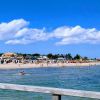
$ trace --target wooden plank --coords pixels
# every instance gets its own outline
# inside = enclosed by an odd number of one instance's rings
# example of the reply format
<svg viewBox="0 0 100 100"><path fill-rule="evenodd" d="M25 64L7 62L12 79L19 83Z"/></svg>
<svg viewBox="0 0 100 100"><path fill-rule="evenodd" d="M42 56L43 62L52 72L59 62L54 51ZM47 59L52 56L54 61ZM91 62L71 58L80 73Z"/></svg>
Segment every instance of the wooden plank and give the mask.
<svg viewBox="0 0 100 100"><path fill-rule="evenodd" d="M26 91L34 92L47 93L61 95L63 95L68 96L66 95L71 96L77 96L81 97L94 98L100 99L100 92L87 91L81 90L66 89L56 88L45 87L35 86L20 85L12 84L10 84L0 83L0 89L9 89L13 90Z"/></svg>
<svg viewBox="0 0 100 100"><path fill-rule="evenodd" d="M53 98L52 96L53 100L61 100L61 95L53 94Z"/></svg>

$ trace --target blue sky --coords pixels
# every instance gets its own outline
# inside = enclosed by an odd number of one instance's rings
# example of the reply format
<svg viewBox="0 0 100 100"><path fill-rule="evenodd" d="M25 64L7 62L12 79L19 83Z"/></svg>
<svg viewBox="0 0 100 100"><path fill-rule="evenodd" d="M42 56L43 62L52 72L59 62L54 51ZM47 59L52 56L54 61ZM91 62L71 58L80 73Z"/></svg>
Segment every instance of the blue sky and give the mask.
<svg viewBox="0 0 100 100"><path fill-rule="evenodd" d="M100 48L100 0L0 0L0 52L8 52L6 51L12 52L33 53L39 53L43 54L52 53L63 53L63 54L67 53L71 53L74 55L78 53L82 55L83 56L96 57L100 58L100 52L99 54Z"/></svg>

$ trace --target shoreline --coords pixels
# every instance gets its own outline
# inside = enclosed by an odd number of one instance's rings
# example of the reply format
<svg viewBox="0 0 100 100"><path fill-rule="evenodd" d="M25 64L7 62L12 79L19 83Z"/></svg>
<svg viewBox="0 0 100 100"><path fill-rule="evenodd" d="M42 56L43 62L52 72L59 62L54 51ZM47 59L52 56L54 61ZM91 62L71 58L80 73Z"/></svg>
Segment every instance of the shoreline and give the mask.
<svg viewBox="0 0 100 100"><path fill-rule="evenodd" d="M84 66L82 67L89 66L93 66L100 65L100 62L91 62L89 63L59 63L49 64L47 65L46 63L34 64L35 63L31 64L30 63L24 64L20 63L16 64L12 63L6 64L0 64L0 69L16 69L29 68L36 68L49 67L71 67L72 66L79 67Z"/></svg>

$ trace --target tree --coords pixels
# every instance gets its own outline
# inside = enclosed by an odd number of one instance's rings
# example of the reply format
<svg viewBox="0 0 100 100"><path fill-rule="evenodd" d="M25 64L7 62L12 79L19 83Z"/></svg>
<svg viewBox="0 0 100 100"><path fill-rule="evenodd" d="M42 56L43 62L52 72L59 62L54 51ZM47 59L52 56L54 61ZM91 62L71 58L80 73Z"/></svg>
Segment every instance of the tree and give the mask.
<svg viewBox="0 0 100 100"><path fill-rule="evenodd" d="M36 53L31 55L35 57L40 57L40 54Z"/></svg>
<svg viewBox="0 0 100 100"><path fill-rule="evenodd" d="M0 55L1 57L3 53L0 53Z"/></svg>
<svg viewBox="0 0 100 100"><path fill-rule="evenodd" d="M47 57L50 59L54 58L53 57L53 55L54 54L51 53L47 54Z"/></svg>
<svg viewBox="0 0 100 100"><path fill-rule="evenodd" d="M64 58L66 56L63 54L61 54L60 57Z"/></svg>
<svg viewBox="0 0 100 100"><path fill-rule="evenodd" d="M27 55L28 54L22 54L23 58L25 59Z"/></svg>
<svg viewBox="0 0 100 100"><path fill-rule="evenodd" d="M76 60L80 60L81 58L82 57L78 54L73 58Z"/></svg>
<svg viewBox="0 0 100 100"><path fill-rule="evenodd" d="M15 53L19 56L22 56L27 54L17 53Z"/></svg>
<svg viewBox="0 0 100 100"><path fill-rule="evenodd" d="M68 60L72 60L73 58L71 54L69 53L65 55L65 58Z"/></svg>
<svg viewBox="0 0 100 100"><path fill-rule="evenodd" d="M53 54L53 57L51 58L56 59L59 57L56 53L54 56Z"/></svg>
<svg viewBox="0 0 100 100"><path fill-rule="evenodd" d="M88 57L85 56L83 59L84 60L88 60Z"/></svg>

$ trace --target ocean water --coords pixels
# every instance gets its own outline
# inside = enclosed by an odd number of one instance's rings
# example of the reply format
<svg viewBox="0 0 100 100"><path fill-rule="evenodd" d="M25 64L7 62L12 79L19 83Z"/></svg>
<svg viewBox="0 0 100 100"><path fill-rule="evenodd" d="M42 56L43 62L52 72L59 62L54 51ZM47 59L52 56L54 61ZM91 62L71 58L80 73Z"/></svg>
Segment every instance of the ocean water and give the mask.
<svg viewBox="0 0 100 100"><path fill-rule="evenodd" d="M70 89L91 90L89 91L100 91L100 66L92 66L90 67L73 67L53 68L41 68L23 69L14 69L4 70L0 70L0 83L10 83L26 85L42 86L51 87L63 88ZM52 98L51 94L43 94L39 93L25 92L10 90L0 90L0 100L52 100ZM96 100L98 99L81 98L78 97L62 96L62 100ZM28 74L26 74L22 76L18 74L20 71L24 71Z"/></svg>

